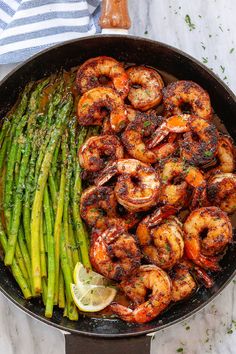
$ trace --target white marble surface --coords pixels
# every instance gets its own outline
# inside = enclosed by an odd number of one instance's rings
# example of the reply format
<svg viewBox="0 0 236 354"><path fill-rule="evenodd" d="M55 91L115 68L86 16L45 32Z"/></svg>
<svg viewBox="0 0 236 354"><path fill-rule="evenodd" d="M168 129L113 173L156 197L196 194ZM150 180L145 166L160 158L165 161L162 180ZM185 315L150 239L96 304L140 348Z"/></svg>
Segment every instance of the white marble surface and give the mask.
<svg viewBox="0 0 236 354"><path fill-rule="evenodd" d="M180 48L206 64L210 68L224 80L235 93L236 91L236 47L236 27L235 23L236 0L129 0L130 6L130 15L133 20L133 24L130 33L158 40ZM187 321L160 332L156 334L152 342L151 354L169 354L181 352L188 354L217 353L232 354L236 353L236 327L233 321L236 320L236 309L235 305L236 293L236 286L233 281L215 301ZM61 332L40 322L33 319L19 310L0 294L0 354L64 354L64 338ZM185 21L185 17L188 13L195 28L191 31ZM0 71L0 77L4 76L10 68L1 66Z"/></svg>

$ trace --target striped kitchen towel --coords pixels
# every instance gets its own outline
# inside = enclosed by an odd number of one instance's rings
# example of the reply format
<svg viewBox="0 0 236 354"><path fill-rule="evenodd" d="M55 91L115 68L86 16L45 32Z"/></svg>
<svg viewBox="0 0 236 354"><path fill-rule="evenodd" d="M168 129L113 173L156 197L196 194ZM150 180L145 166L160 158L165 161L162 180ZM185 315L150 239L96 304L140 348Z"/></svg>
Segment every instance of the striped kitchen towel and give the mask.
<svg viewBox="0 0 236 354"><path fill-rule="evenodd" d="M98 24L98 19L101 0L8 0L0 0L0 64L4 64L17 63L25 60L31 56L45 48L57 43L87 35L91 35L100 31Z"/></svg>

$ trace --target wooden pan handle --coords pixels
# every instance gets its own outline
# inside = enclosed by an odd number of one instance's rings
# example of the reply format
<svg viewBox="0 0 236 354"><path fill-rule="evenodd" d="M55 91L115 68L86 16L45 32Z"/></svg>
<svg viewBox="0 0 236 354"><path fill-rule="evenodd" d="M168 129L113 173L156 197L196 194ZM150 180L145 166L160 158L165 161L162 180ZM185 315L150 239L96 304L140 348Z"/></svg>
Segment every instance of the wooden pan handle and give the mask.
<svg viewBox="0 0 236 354"><path fill-rule="evenodd" d="M101 28L104 29L129 29L131 25L130 17L129 16L128 9L127 0L103 0L102 5L101 15L99 23Z"/></svg>

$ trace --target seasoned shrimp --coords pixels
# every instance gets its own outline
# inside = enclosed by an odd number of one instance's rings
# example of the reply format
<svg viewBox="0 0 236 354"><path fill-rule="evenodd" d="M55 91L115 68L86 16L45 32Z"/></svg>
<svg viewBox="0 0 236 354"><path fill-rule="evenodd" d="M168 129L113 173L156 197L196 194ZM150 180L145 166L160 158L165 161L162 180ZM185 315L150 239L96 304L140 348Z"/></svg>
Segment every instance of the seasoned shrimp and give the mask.
<svg viewBox="0 0 236 354"><path fill-rule="evenodd" d="M179 115L183 113L189 113L197 116L203 119L208 120L212 119L212 109L209 95L204 89L194 82L190 81L180 80L182 81L173 82L168 85L163 91L163 99L164 109L165 115L169 117L173 115Z"/></svg>
<svg viewBox="0 0 236 354"><path fill-rule="evenodd" d="M144 211L149 209L157 203L160 191L160 182L158 173L150 166L134 159L122 159L106 165L108 166L103 170L98 178L95 182L99 187L108 181L114 176L118 174L119 175L114 189L117 200L124 208L132 212Z"/></svg>
<svg viewBox="0 0 236 354"><path fill-rule="evenodd" d="M120 63L113 58L104 56L100 56L95 58L91 58L81 65L77 73L76 82L77 86L82 94L94 88L104 86L108 86L112 88L124 99L128 95L129 89L129 81L128 76L121 63ZM109 78L110 81L105 80L104 79L102 83L102 78Z"/></svg>
<svg viewBox="0 0 236 354"><path fill-rule="evenodd" d="M227 215L222 210L217 207L202 207L191 212L184 224L184 239L186 256L196 264L203 268L215 271L220 269L218 262L218 254L223 251L232 240L232 228L230 220Z"/></svg>
<svg viewBox="0 0 236 354"><path fill-rule="evenodd" d="M162 98L162 90L164 86L163 80L157 71L153 69L142 66L132 67L127 70L127 73L132 85L128 94L128 98L134 108L143 111L145 111L157 105L161 102ZM135 87L135 85L139 85L139 88Z"/></svg>
<svg viewBox="0 0 236 354"><path fill-rule="evenodd" d="M153 113L147 114L143 113L141 114L136 114L136 118L131 122L130 122L122 135L122 141L126 149L131 156L143 162L150 163L154 163L162 159L167 157L173 153L177 147L175 142L167 142L163 144L152 149L148 149L147 145L146 140L153 132L160 122L160 117L158 117Z"/></svg>
<svg viewBox="0 0 236 354"><path fill-rule="evenodd" d="M139 222L140 218L134 213L126 213L121 217L119 210L119 206L117 202L113 188L109 187L99 187L93 186L88 188L82 193L80 205L81 216L86 222L90 227L93 227L102 231L114 226L121 226L127 230L131 228Z"/></svg>
<svg viewBox="0 0 236 354"><path fill-rule="evenodd" d="M117 210L116 212L117 202L113 189L110 187L103 186L101 187L92 186L83 191L81 198L80 204L80 208L81 216L86 222L89 226L94 227L101 228L107 220L107 217L112 218L117 217Z"/></svg>
<svg viewBox="0 0 236 354"><path fill-rule="evenodd" d="M214 284L212 278L206 273L207 272L195 264L191 262L184 257L171 271L170 277L172 282L172 301L176 302L184 299L190 296L195 291L197 286L195 278L203 283L206 288L211 288Z"/></svg>
<svg viewBox="0 0 236 354"><path fill-rule="evenodd" d="M216 155L220 163L216 168L225 173L230 173L234 171L235 167L235 152L234 150L235 148L230 137L226 136L220 136L218 143L217 155Z"/></svg>
<svg viewBox="0 0 236 354"><path fill-rule="evenodd" d="M150 321L157 317L169 304L171 300L171 282L168 274L158 267L153 265L143 265L138 269L137 273L128 279L121 282L120 287L124 292L137 306L133 309L132 309L116 303L112 303L109 308L122 319L127 322L141 323L145 323ZM148 294L151 290L151 294L149 297Z"/></svg>
<svg viewBox="0 0 236 354"><path fill-rule="evenodd" d="M176 302L187 298L193 294L197 287L197 285L193 277L187 268L181 265L177 265L173 270L171 276L172 286L172 290L171 295L172 301Z"/></svg>
<svg viewBox="0 0 236 354"><path fill-rule="evenodd" d="M113 89L109 88L98 87L84 93L80 99L78 104L77 113L79 124L84 125L101 125L107 113L107 109L110 113L110 121L111 127L115 132L119 132L126 126L127 120L127 114L123 100L121 98Z"/></svg>
<svg viewBox="0 0 236 354"><path fill-rule="evenodd" d="M90 250L90 257L91 263L95 270L107 278L119 281L130 275L135 269L139 267L141 258L139 249L136 243L134 236L131 235L121 227L111 227L103 232L92 239Z"/></svg>
<svg viewBox="0 0 236 354"><path fill-rule="evenodd" d="M95 172L100 170L104 168L107 162L117 160L123 158L124 156L123 146L122 145L117 137L113 135L105 135L101 136L90 137L82 146L79 151L79 157L80 165L86 170Z"/></svg>
<svg viewBox="0 0 236 354"><path fill-rule="evenodd" d="M161 126L157 128L154 134L152 139L149 144L149 148L152 148L160 143L170 132L175 133L185 133L183 136L183 140L179 142L180 146L180 154L182 158L192 164L199 166L203 166L213 159L217 152L218 142L218 132L215 126L211 123L205 120L193 115L183 114L185 115L173 116L167 119Z"/></svg>
<svg viewBox="0 0 236 354"><path fill-rule="evenodd" d="M208 199L211 205L216 205L222 210L230 214L236 212L236 175L231 173L218 173L208 180L207 187L207 193Z"/></svg>
<svg viewBox="0 0 236 354"><path fill-rule="evenodd" d="M192 207L196 207L197 204L202 202L205 198L205 192L206 182L202 173L197 168L186 163L183 160L175 158L170 159L163 165L161 173L162 189L160 199L164 204L171 205L178 207L183 207L191 202ZM190 196L190 186L193 190L192 197L192 202Z"/></svg>
<svg viewBox="0 0 236 354"><path fill-rule="evenodd" d="M137 115L141 114L141 112L134 109L129 105L125 105L126 110L127 114L127 125L135 119ZM106 117L103 121L102 132L103 134L107 135L115 134L114 130L112 129L109 117Z"/></svg>
<svg viewBox="0 0 236 354"><path fill-rule="evenodd" d="M166 213L164 209L163 214L163 218L159 219L160 211L159 209L154 215L146 217L138 226L136 232L142 251L145 257L149 262L158 266L164 269L170 269L182 258L184 249L183 233L182 229L182 225L176 217L164 217ZM169 209L169 214L177 211ZM156 222L152 221L156 218ZM155 216L156 213L158 217Z"/></svg>
<svg viewBox="0 0 236 354"><path fill-rule="evenodd" d="M212 169L207 172L207 176L210 176L213 172L220 171L224 173L232 173L235 169L235 148L231 139L229 136L220 136L218 140L218 145L216 154L215 158L210 165L212 166L216 164L213 169Z"/></svg>

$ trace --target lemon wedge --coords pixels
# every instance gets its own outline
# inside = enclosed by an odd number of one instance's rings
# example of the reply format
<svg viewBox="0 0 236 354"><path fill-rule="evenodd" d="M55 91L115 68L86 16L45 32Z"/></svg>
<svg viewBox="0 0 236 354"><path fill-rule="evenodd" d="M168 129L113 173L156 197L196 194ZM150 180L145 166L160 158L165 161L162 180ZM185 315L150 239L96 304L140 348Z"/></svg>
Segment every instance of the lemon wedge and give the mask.
<svg viewBox="0 0 236 354"><path fill-rule="evenodd" d="M109 281L105 278L99 274L91 270L86 269L81 263L77 263L74 272L73 276L75 284L71 284L71 293L74 301L76 305L81 311L86 312L97 312L102 310L106 307L113 301L115 297L117 292L115 288L108 285Z"/></svg>

